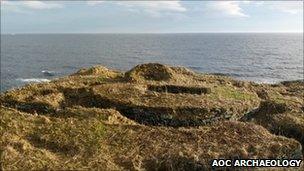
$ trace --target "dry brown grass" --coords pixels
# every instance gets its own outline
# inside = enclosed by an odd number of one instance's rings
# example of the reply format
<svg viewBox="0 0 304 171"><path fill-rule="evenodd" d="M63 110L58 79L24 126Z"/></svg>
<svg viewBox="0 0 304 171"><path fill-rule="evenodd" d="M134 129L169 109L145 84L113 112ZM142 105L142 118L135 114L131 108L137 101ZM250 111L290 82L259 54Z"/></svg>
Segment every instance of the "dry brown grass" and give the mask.
<svg viewBox="0 0 304 171"><path fill-rule="evenodd" d="M142 64L125 73L110 70L100 66L81 70L75 74L55 80L49 83L27 85L21 88L8 91L1 94L0 99L1 108L0 129L1 140L0 145L2 170L37 170L41 169L62 170L93 170L199 170L210 169L209 163L212 158L302 158L302 148L298 140L303 144L304 121L303 114L303 101L301 94L304 89L303 82L291 82L275 85L266 85L234 80L224 76L199 74L180 67L171 67L159 64ZM148 87L153 86L171 88L171 91L158 91ZM244 115L258 106L262 100L270 101L261 105L259 109ZM254 123L243 123L236 120L240 118ZM203 88L208 89L208 93L199 93ZM273 133L287 136L283 137L271 134L268 130Z"/></svg>
<svg viewBox="0 0 304 171"><path fill-rule="evenodd" d="M185 170L193 168L204 169L209 168L209 163L211 159L216 158L296 158L301 156L301 146L297 141L273 135L260 126L238 122L221 122L217 124L195 128L181 128L177 129L164 127L150 127L118 120L113 123L108 117L110 113L117 115L117 112L112 110L86 109L79 108L80 111L87 112L89 116L83 116L84 113L64 117L44 116L37 116L31 115L3 107L1 110L2 117L1 124L1 144L2 154L1 159L3 170L20 169L47 169L103 169L107 170L144 169L150 170L159 169L180 169ZM67 113L79 112L75 109L68 109ZM106 116L100 116L103 112Z"/></svg>
<svg viewBox="0 0 304 171"><path fill-rule="evenodd" d="M304 113L299 110L292 108L288 105L288 101L287 103L280 103L276 101L263 101L258 109L245 116L246 117L245 121L252 121L252 122L263 126L273 133L279 135L283 135L287 137L293 138L297 140L303 145L304 145Z"/></svg>

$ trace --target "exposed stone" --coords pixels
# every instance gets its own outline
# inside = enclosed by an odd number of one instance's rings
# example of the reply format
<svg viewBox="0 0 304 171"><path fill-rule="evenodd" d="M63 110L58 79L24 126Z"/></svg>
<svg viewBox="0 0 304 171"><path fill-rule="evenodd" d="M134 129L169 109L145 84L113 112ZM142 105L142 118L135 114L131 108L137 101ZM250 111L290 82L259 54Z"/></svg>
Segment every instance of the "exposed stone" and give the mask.
<svg viewBox="0 0 304 171"><path fill-rule="evenodd" d="M194 87L174 85L148 85L148 90L153 91L159 92L172 93L178 94L181 93L196 94L200 95L203 94L207 94L211 93L211 89L210 88L202 87Z"/></svg>

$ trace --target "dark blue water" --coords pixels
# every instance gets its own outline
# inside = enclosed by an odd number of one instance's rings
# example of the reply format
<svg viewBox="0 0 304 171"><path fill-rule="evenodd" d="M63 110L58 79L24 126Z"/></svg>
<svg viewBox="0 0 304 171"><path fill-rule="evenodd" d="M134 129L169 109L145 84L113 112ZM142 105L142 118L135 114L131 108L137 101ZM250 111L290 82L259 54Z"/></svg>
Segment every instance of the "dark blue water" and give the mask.
<svg viewBox="0 0 304 171"><path fill-rule="evenodd" d="M32 81L45 81L75 72L80 68L100 64L115 69L125 71L138 64L149 62L158 62L166 64L184 66L199 72L218 73L224 73L236 78L260 82L266 82L270 83L286 80L290 80L303 79L303 34L246 34L234 33L216 34L211 33L209 34L55 34L33 35L1 35L1 91L25 84Z"/></svg>

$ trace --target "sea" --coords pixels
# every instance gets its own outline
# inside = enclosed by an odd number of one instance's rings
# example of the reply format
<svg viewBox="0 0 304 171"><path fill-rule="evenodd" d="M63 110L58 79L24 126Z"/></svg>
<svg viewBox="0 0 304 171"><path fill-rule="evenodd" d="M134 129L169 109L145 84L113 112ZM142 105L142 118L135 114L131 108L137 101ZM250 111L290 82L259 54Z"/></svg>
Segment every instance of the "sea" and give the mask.
<svg viewBox="0 0 304 171"><path fill-rule="evenodd" d="M176 66L183 66L195 71L203 73L214 73L227 75L237 79L253 81L259 83L275 83L283 81L303 79L303 33L190 33L184 34L181 33L177 34L1 34L1 92L14 88L19 87L25 84L36 82L46 82L75 72L81 68L97 65L102 65L114 69L122 71L126 71L139 64L152 62L156 62Z"/></svg>

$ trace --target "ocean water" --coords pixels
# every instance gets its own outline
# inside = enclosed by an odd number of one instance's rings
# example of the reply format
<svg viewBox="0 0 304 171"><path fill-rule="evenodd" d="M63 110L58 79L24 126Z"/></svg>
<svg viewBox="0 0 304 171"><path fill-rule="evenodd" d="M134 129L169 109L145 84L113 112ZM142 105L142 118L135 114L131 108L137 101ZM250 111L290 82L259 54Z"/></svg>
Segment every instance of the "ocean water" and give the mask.
<svg viewBox="0 0 304 171"><path fill-rule="evenodd" d="M198 72L215 73L219 73L226 74L238 79L260 82L272 83L281 81L303 79L303 34L297 33L280 33L275 34L257 33L204 33L202 34L33 34L1 35L1 91L3 91L32 82L44 82L61 76L70 74L83 67L89 67L95 65L103 65L107 67L123 71L128 70L138 64L150 62L158 62L171 65L187 67Z"/></svg>

